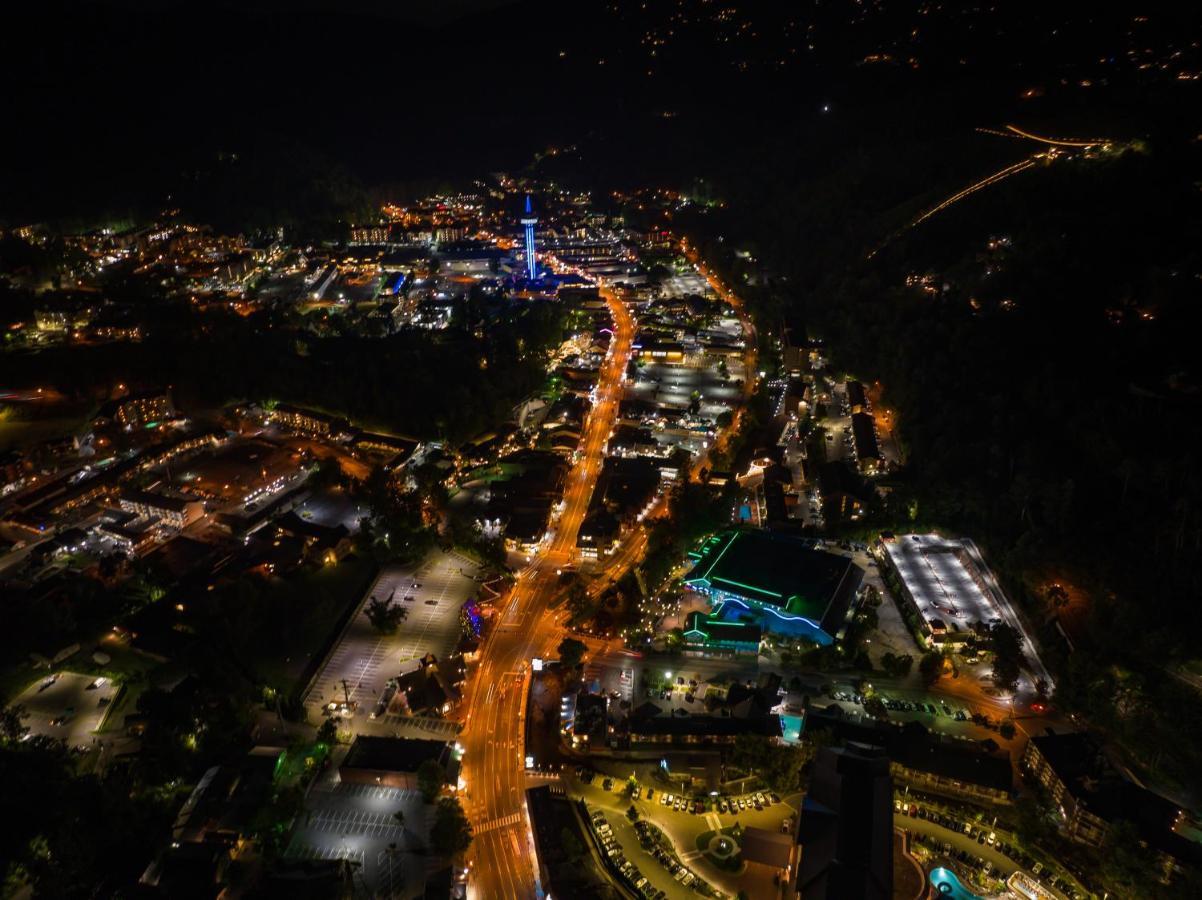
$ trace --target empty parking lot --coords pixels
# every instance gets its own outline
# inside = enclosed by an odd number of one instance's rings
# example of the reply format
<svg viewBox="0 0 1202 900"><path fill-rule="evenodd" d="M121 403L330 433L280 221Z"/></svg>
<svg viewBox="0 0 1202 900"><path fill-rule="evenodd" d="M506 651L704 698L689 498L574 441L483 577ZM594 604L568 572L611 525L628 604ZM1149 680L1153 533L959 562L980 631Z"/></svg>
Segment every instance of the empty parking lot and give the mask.
<svg viewBox="0 0 1202 900"><path fill-rule="evenodd" d="M306 699L310 706L323 706L332 701L342 701L347 696L358 705L355 721L365 720L388 679L398 674L404 665L429 653L444 659L454 647L460 638L459 614L464 602L478 592L480 586L473 578L478 572L469 561L457 554L435 551L416 569L389 567L382 572L310 686ZM406 609L407 615L394 635L380 634L371 624L365 612L367 601L374 597L392 600Z"/></svg>

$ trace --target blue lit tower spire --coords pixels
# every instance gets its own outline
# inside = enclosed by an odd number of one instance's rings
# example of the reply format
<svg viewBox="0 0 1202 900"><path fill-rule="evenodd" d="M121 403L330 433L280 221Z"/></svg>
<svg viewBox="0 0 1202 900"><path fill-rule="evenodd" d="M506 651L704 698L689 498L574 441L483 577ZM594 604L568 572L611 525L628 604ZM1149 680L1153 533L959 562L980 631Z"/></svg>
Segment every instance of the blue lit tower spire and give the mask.
<svg viewBox="0 0 1202 900"><path fill-rule="evenodd" d="M525 214L520 220L525 230L525 244L528 279L532 281L537 279L535 240L535 229L538 219L532 212L531 197L527 194L525 200Z"/></svg>

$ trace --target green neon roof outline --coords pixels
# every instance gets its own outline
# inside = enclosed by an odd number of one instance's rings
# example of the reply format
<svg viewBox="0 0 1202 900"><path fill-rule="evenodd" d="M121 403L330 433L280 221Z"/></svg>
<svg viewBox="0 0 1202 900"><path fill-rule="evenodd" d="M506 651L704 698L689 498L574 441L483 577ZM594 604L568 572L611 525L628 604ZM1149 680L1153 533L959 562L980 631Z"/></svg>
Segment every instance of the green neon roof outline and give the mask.
<svg viewBox="0 0 1202 900"><path fill-rule="evenodd" d="M725 578L719 576L714 578L713 581L732 585L762 594L768 596L780 599L784 599L782 594L752 585Z"/></svg>
<svg viewBox="0 0 1202 900"><path fill-rule="evenodd" d="M709 565L705 573L702 577L708 579L709 574L718 563L739 535L739 532L733 532L718 555Z"/></svg>

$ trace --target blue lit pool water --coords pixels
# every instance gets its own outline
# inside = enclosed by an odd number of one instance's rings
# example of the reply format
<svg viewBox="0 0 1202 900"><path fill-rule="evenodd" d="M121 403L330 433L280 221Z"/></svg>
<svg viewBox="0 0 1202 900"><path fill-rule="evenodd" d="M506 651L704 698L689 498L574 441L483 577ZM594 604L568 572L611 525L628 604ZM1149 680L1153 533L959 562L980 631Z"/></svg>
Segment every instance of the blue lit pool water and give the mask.
<svg viewBox="0 0 1202 900"><path fill-rule="evenodd" d="M781 715L782 735L785 741L791 743L795 743L799 741L802 730L803 721L801 716L787 715Z"/></svg>
<svg viewBox="0 0 1202 900"><path fill-rule="evenodd" d="M939 867L932 870L929 874L931 884L941 897L946 897L950 900L984 900L966 889L959 880L955 873L945 867Z"/></svg>

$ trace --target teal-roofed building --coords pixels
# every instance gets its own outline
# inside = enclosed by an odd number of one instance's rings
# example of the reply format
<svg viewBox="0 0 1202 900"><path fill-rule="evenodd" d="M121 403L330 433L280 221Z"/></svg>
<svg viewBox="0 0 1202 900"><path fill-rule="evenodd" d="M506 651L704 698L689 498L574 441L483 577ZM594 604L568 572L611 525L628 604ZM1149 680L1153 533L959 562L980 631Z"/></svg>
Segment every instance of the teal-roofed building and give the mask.
<svg viewBox="0 0 1202 900"><path fill-rule="evenodd" d="M684 635L685 645L700 650L712 649L727 650L736 653L758 653L762 632L760 626L753 622L726 621L714 618L699 611L695 611L688 614Z"/></svg>
<svg viewBox="0 0 1202 900"><path fill-rule="evenodd" d="M833 642L843 629L864 573L850 558L812 548L804 539L785 534L751 529L727 531L706 539L691 555L695 562L684 584L710 597L715 604L709 620L737 623L755 623L766 632L806 638L826 646Z"/></svg>

